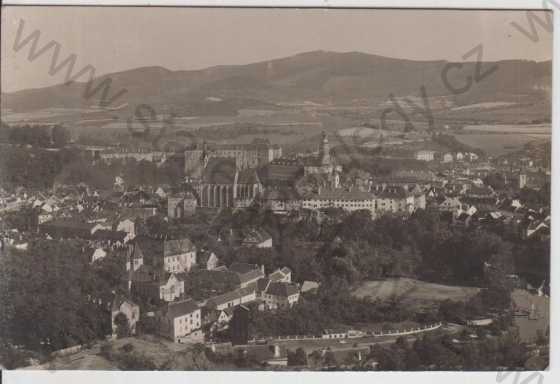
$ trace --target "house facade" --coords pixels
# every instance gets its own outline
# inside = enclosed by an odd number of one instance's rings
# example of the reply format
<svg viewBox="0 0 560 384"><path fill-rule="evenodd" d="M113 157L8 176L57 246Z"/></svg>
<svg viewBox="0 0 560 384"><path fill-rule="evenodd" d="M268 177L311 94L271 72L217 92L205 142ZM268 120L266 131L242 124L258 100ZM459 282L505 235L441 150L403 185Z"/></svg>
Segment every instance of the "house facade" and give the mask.
<svg viewBox="0 0 560 384"><path fill-rule="evenodd" d="M185 301L171 302L158 313L159 333L163 336L179 343L186 337L197 333L201 333L201 327L202 321L201 310L195 301L191 300L183 300Z"/></svg>
<svg viewBox="0 0 560 384"><path fill-rule="evenodd" d="M171 273L167 279L159 283L159 295L160 299L169 302L173 301L181 297L184 293L184 281L178 278L175 274Z"/></svg>
<svg viewBox="0 0 560 384"><path fill-rule="evenodd" d="M300 293L298 288L295 284L282 282L270 282L262 295L264 301L267 309L272 309L270 310L290 308L299 301Z"/></svg>
<svg viewBox="0 0 560 384"><path fill-rule="evenodd" d="M131 260L128 266L136 270L142 265L148 265L158 270L162 270L171 273L178 273L189 272L196 263L196 258L197 250L193 243L187 238L170 240L162 238L153 238L145 236L140 236L135 239Z"/></svg>
<svg viewBox="0 0 560 384"><path fill-rule="evenodd" d="M127 318L129 327L129 333L132 335L136 334L136 325L140 317L140 307L129 299L122 297L118 297L113 300L111 311L112 336L116 338L118 326L115 322L116 317L121 313Z"/></svg>
<svg viewBox="0 0 560 384"><path fill-rule="evenodd" d="M323 190L316 194L313 194L303 199L302 204L302 208L315 210L329 208L340 208L346 211L368 210L374 217L376 210L376 200L374 195L368 192L354 191L347 191L340 189L333 190Z"/></svg>
<svg viewBox="0 0 560 384"><path fill-rule="evenodd" d="M252 287L248 287L244 288L241 288L215 297L208 300L208 304L210 307L220 311L243 304L255 301L257 298L256 289Z"/></svg>

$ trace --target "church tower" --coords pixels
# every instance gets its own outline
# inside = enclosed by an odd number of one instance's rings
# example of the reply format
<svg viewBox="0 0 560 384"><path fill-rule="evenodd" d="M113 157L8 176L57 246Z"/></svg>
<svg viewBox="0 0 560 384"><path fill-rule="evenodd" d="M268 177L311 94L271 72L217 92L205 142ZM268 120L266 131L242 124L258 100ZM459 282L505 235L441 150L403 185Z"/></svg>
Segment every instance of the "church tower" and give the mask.
<svg viewBox="0 0 560 384"><path fill-rule="evenodd" d="M330 156L329 152L330 152L328 139L327 134L323 131L322 137L322 141L320 151L320 164L323 166L327 166L331 164Z"/></svg>
<svg viewBox="0 0 560 384"><path fill-rule="evenodd" d="M204 139L202 146L202 151L200 161L201 159L201 164L203 168L207 168L206 167L208 163L209 157L208 147L206 142Z"/></svg>

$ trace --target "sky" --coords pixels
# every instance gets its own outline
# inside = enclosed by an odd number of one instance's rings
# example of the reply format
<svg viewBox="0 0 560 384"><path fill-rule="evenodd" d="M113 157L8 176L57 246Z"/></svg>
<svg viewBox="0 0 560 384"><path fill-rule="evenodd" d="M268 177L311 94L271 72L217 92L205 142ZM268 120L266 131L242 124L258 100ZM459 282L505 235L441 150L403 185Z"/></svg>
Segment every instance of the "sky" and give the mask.
<svg viewBox="0 0 560 384"><path fill-rule="evenodd" d="M33 60L28 58L31 43L17 51L14 48L19 25L23 26L21 36L22 41L35 30L41 31L37 50L54 40L59 47L59 63L72 54L76 55L75 74L86 65L94 66L97 75L146 66L160 66L172 70L200 69L216 65L243 64L288 56L307 51L320 50L342 52L355 51L405 59L462 61L464 54L479 44L483 44L483 61L510 59L547 60L552 59L552 34L535 24L539 33L539 41L533 42L510 24L516 22L527 30L531 31L526 11L414 10L315 9L285 9L100 7L54 7L6 6L2 11L1 82L2 92L11 92L23 89L44 87L64 82L66 70L50 75L49 71L54 51L53 47Z"/></svg>

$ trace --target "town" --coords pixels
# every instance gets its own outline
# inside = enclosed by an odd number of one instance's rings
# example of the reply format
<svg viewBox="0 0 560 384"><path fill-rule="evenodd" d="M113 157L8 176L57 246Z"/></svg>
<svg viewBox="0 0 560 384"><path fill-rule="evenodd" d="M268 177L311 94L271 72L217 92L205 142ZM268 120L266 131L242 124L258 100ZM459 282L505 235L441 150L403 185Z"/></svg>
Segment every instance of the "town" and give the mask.
<svg viewBox="0 0 560 384"><path fill-rule="evenodd" d="M410 371L431 380L459 375L502 384L541 384L555 372L550 359L554 244L553 119L553 24L559 4L546 1L537 5L478 9L476 5L402 5L396 9L371 2L361 5L314 1L305 6L289 3L202 6L174 0L172 5L94 6L2 5L2 48L0 117L0 381L21 383L20 378L98 382L259 380L259 370L270 380L302 379L399 380Z"/></svg>
<svg viewBox="0 0 560 384"><path fill-rule="evenodd" d="M60 369L215 369L491 370L512 368L543 369L548 365L548 319L550 244L550 142L528 144L516 151L495 157L459 143L444 130L421 133L413 148L380 140L377 148L358 147L334 132L322 131L306 151L287 151L263 136L243 145L199 140L172 150L131 145L90 145L73 143L63 127L3 126L4 136L0 198L0 293L3 306L0 363L8 368L37 367ZM46 132L44 143L30 141Z"/></svg>

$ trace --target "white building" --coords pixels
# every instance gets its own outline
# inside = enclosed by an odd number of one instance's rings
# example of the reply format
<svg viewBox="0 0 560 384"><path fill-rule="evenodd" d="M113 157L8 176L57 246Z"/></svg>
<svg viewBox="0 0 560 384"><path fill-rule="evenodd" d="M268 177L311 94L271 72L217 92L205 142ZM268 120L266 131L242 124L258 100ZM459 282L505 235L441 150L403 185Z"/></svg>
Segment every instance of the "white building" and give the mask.
<svg viewBox="0 0 560 384"><path fill-rule="evenodd" d="M160 334L176 342L180 342L187 336L197 336L193 334L199 334L202 336L201 326L202 322L201 315L201 310L195 301L189 299L182 301L168 303L167 306L158 314L159 330Z"/></svg>
<svg viewBox="0 0 560 384"><path fill-rule="evenodd" d="M135 238L136 234L136 225L134 221L135 220L130 219L129 217L118 222L116 230L119 231L123 231L127 233L127 235L125 239L125 242L129 241Z"/></svg>
<svg viewBox="0 0 560 384"><path fill-rule="evenodd" d="M426 205L425 193L415 193L408 191L403 186L387 186L384 190L379 193L377 197L377 208L378 212L405 213L413 213L417 208L425 209Z"/></svg>
<svg viewBox="0 0 560 384"><path fill-rule="evenodd" d="M451 153L447 153L443 155L442 163L448 163L453 162L454 158L452 154Z"/></svg>
<svg viewBox="0 0 560 384"><path fill-rule="evenodd" d="M155 268L161 268L170 273L176 273L189 272L196 263L196 258L197 250L193 243L187 238L170 240L159 238L152 238L144 236L135 237L132 257L133 265L133 270L137 270L142 265L148 265Z"/></svg>
<svg viewBox="0 0 560 384"><path fill-rule="evenodd" d="M166 281L161 281L159 288L160 299L167 302L171 302L181 297L184 293L184 280L179 279L175 274L171 273Z"/></svg>
<svg viewBox="0 0 560 384"><path fill-rule="evenodd" d="M139 306L130 300L126 298L122 297L116 297L112 304L111 313L111 317L112 331L113 337L117 337L117 331L118 327L115 321L116 317L120 314L123 314L127 318L129 330L129 334L133 335L136 334L136 324L140 317L140 310Z"/></svg>
<svg viewBox="0 0 560 384"><path fill-rule="evenodd" d="M104 249L100 248L96 248L93 253L91 259L91 263L93 263L98 260L104 258L107 254L107 253Z"/></svg>
<svg viewBox="0 0 560 384"><path fill-rule="evenodd" d="M256 290L254 287L245 287L214 297L208 300L208 306L214 308L219 311L232 307L250 302L255 301L257 297Z"/></svg>
<svg viewBox="0 0 560 384"><path fill-rule="evenodd" d="M425 161L433 161L435 156L436 151L426 150L421 150L416 152L415 157L416 160Z"/></svg>
<svg viewBox="0 0 560 384"><path fill-rule="evenodd" d="M295 284L283 282L270 282L262 295L266 305L266 308L271 310L289 308L296 304L299 300L300 293L298 288Z"/></svg>
<svg viewBox="0 0 560 384"><path fill-rule="evenodd" d="M368 210L374 217L376 210L376 200L374 195L370 192L352 191L345 191L341 189L336 189L334 190L323 190L316 194L311 195L303 199L302 206L305 209L310 209L314 210L328 208L341 208L346 211Z"/></svg>

